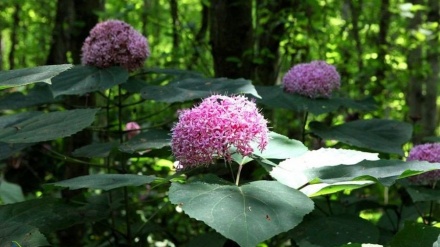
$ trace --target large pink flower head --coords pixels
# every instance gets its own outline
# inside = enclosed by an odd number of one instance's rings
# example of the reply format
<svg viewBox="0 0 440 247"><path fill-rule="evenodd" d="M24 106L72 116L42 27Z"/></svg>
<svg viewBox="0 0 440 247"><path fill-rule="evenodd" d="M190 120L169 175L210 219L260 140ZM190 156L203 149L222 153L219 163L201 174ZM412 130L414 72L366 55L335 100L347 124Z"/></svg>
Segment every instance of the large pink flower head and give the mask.
<svg viewBox="0 0 440 247"><path fill-rule="evenodd" d="M313 62L294 65L284 76L283 81L283 87L286 92L300 94L312 98L317 98L321 97L325 98L329 98L332 92L340 87L340 76L335 67L326 63L325 61L311 61Z"/></svg>
<svg viewBox="0 0 440 247"><path fill-rule="evenodd" d="M172 139L171 144L173 153L179 163L178 168L185 168L211 164L215 159L224 158L230 162L232 153L231 148L235 148L236 152L244 156L248 156L254 151L251 146L251 142L256 142L261 151L265 148L268 142L268 131L267 122L261 114L253 101L249 101L245 96L234 96L230 97L221 95L214 95L204 99L198 106L191 109L183 110L179 112L179 120L172 129Z"/></svg>
<svg viewBox="0 0 440 247"><path fill-rule="evenodd" d="M440 143L430 143L424 144L414 146L411 150L407 159L409 161L416 160L423 161L427 161L433 163L440 162ZM434 182L440 179L440 170L435 170L428 172L415 176L409 178L412 182L420 184L429 184Z"/></svg>
<svg viewBox="0 0 440 247"><path fill-rule="evenodd" d="M102 68L114 66L121 66L130 71L133 71L143 66L146 59L150 54L148 42L146 38L127 23L117 20L109 20L97 24L90 32L82 47L82 64L96 66Z"/></svg>

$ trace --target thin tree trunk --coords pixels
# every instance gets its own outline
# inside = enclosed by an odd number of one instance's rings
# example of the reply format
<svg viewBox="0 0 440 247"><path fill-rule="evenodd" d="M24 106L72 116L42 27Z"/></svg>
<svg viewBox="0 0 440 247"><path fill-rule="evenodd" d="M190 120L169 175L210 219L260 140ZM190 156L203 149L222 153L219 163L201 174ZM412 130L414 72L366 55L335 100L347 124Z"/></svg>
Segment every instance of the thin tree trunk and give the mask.
<svg viewBox="0 0 440 247"><path fill-rule="evenodd" d="M12 26L10 39L11 41L11 50L8 57L9 65L9 69L12 70L15 68L15 58L16 60L15 54L15 50L18 43L18 33L20 17L20 5L15 3L14 7L14 11L12 17Z"/></svg>
<svg viewBox="0 0 440 247"><path fill-rule="evenodd" d="M201 23L200 26L199 30L195 36L195 38L193 44L193 53L189 62L188 67L189 70L193 69L194 67L197 63L199 59L201 54L200 49L201 51L201 46L203 46L205 41L209 24L209 6L202 0L201 2L202 8L201 12L202 16L200 23Z"/></svg>
<svg viewBox="0 0 440 247"><path fill-rule="evenodd" d="M211 0L210 13L211 20L210 31L210 35L215 75L219 77L222 76L232 78L251 78L252 74L251 70L252 66L253 40L252 11L252 0Z"/></svg>
<svg viewBox="0 0 440 247"><path fill-rule="evenodd" d="M391 17L391 13L389 10L390 0L381 0L381 9L379 19L379 31L377 39L377 46L378 52L377 59L378 63L376 73L377 82L376 86L373 90L373 95L379 95L383 93L385 86L383 83L385 81L386 73L388 66L386 62L386 55L388 52L388 43L387 39L390 21Z"/></svg>

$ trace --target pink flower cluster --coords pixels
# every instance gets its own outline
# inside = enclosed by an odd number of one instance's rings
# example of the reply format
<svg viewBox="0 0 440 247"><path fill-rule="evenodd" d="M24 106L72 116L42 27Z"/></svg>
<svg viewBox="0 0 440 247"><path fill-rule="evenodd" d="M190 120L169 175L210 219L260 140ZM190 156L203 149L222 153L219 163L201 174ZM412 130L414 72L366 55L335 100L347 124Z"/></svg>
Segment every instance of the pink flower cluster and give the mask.
<svg viewBox="0 0 440 247"><path fill-rule="evenodd" d="M140 130L141 128L137 122L128 122L125 127L125 129L127 132L127 139L129 140L140 133Z"/></svg>
<svg viewBox="0 0 440 247"><path fill-rule="evenodd" d="M249 101L245 96L234 96L230 97L221 95L214 95L205 99L197 106L191 109L183 110L179 112L179 120L172 129L172 139L171 144L173 153L179 163L177 167L179 169L211 164L215 159L224 158L229 162L232 154L230 148L235 148L237 152L244 156L250 155L254 150L251 146L251 142L255 141L261 151L265 148L268 142L268 131L267 122L261 114L253 101Z"/></svg>
<svg viewBox="0 0 440 247"><path fill-rule="evenodd" d="M414 146L411 150L407 159L409 161L416 160L423 161L427 161L433 163L440 162L440 143L430 143L424 144ZM440 170L434 170L429 172L428 172L415 176L409 177L409 181L419 184L430 184L440 179Z"/></svg>
<svg viewBox="0 0 440 247"><path fill-rule="evenodd" d="M293 66L285 75L283 79L283 87L286 92L299 94L305 96L312 98L317 98L321 97L325 98L329 98L332 92L340 87L340 76L335 67L326 63L325 61L313 61L310 63L304 63Z"/></svg>
<svg viewBox="0 0 440 247"><path fill-rule="evenodd" d="M90 32L82 47L82 64L96 66L102 68L114 66L121 66L130 71L133 71L143 66L146 59L150 54L148 42L146 38L127 23L117 20L109 20L97 24Z"/></svg>

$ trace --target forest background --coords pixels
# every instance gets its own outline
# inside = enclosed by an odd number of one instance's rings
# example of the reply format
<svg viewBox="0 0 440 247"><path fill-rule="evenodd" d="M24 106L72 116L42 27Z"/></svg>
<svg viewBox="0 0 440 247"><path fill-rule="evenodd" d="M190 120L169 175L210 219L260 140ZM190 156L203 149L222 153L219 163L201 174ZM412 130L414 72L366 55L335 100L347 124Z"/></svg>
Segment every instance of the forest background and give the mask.
<svg viewBox="0 0 440 247"><path fill-rule="evenodd" d="M309 117L310 121L315 120L334 125L356 120L377 118L398 120L410 123L413 127L411 142L404 146L405 155L413 145L429 141L438 141L438 93L440 58L439 41L440 2L436 0L415 0L411 1L385 0L278 0L136 0L126 1L108 0L104 1L66 0L51 1L1 0L0 5L0 70L11 70L45 65L66 64L80 64L81 47L91 28L99 21L110 19L124 20L147 37L152 52L145 65L145 71L153 73L166 69L189 71L208 77L244 78L252 81L253 85L270 86L280 84L282 77L293 65L314 60L324 60L336 67L341 76L341 89L336 95L359 100L374 100L376 107L373 111L346 109ZM88 167L78 165L75 159L48 161L53 157L42 151L41 146L27 148L21 154L2 160L0 167L6 180L20 185L28 199L40 195L44 183L87 174ZM175 110L189 105L173 105L169 107L157 102L146 101L140 106L133 107L125 116L126 121L137 120L145 129L153 126L168 129L176 119ZM315 139L304 140L303 129L304 112L294 113L284 109L264 110L272 130L294 139L302 140L309 146L331 145L335 143L316 143ZM175 234L155 233L154 237L160 240L169 240L175 244L184 243L205 230L200 223L178 215L161 225L168 229L178 229ZM80 132L74 138L44 144L62 149L65 155L89 143L92 137L87 133ZM172 168L172 156L159 152L153 154L158 156L144 160L156 174L167 175ZM81 225L65 231L81 237L64 239L65 233L59 232L56 237L60 243L81 246L87 238ZM163 218L174 210L173 206L156 201L144 208L144 212L153 212L160 207L164 207L156 217ZM66 98L66 103L59 107L67 109L91 99L80 98ZM3 104L0 108L0 112L5 115L22 111L19 107ZM14 92L27 92L28 87L0 90L0 98ZM98 239L106 234L95 230L92 235ZM271 244L285 243L285 239L275 240ZM65 197L70 198L78 195L66 192ZM100 104L98 96L92 104ZM46 110L45 105L35 109ZM137 116L149 116L142 119Z"/></svg>

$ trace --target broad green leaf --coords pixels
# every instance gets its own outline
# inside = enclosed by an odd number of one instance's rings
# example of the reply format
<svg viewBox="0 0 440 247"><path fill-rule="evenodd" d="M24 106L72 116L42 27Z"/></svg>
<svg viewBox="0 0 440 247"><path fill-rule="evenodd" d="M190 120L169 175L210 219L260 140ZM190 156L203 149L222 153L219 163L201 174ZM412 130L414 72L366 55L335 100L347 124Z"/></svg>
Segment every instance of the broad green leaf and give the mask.
<svg viewBox="0 0 440 247"><path fill-rule="evenodd" d="M227 239L223 237L223 236L216 232L209 232L204 234L203 234L196 237L189 242L186 246L187 247L223 247Z"/></svg>
<svg viewBox="0 0 440 247"><path fill-rule="evenodd" d="M433 201L437 201L440 200L440 190L436 189L428 188L421 186L411 186L406 188L406 190L410 196L413 202Z"/></svg>
<svg viewBox="0 0 440 247"><path fill-rule="evenodd" d="M85 157L89 158L98 157L107 157L114 148L118 146L118 142L110 142L108 143L95 143L88 145L82 147L77 149L72 152L72 155L76 157Z"/></svg>
<svg viewBox="0 0 440 247"><path fill-rule="evenodd" d="M27 143L23 144L15 143L4 143L0 142L0 160L2 160L7 158L13 155L21 150L33 145L33 143Z"/></svg>
<svg viewBox="0 0 440 247"><path fill-rule="evenodd" d="M433 244L432 247L440 247L440 233L437 239Z"/></svg>
<svg viewBox="0 0 440 247"><path fill-rule="evenodd" d="M372 119L368 120L358 120L331 127L328 127L321 123L317 122L311 122L309 125L311 132L326 140L334 140L358 147L385 153L392 153L404 156L402 145L410 140L412 133L412 127L410 124L393 120L377 119Z"/></svg>
<svg viewBox="0 0 440 247"><path fill-rule="evenodd" d="M11 183L3 179L0 179L0 197L3 203L6 204L21 202L25 200L23 192L21 187L17 184Z"/></svg>
<svg viewBox="0 0 440 247"><path fill-rule="evenodd" d="M0 222L0 247L4 247L19 246L17 245L12 245L13 241L17 242L22 247L29 247L50 246L46 238L39 230L39 229L33 226L16 222L10 222L4 224Z"/></svg>
<svg viewBox="0 0 440 247"><path fill-rule="evenodd" d="M0 117L0 125L5 122L9 123L0 130L0 141L8 143L29 143L45 141L69 136L91 125L95 116L99 109L78 109L68 111L34 114L24 120L22 115L29 116L25 114L17 114L19 117L13 115L9 116Z"/></svg>
<svg viewBox="0 0 440 247"><path fill-rule="evenodd" d="M0 128L4 128L8 127L13 126L17 123L19 123L31 118L36 117L43 114L43 112L24 112L16 114L0 116ZM17 124L16 129L18 129L19 128Z"/></svg>
<svg viewBox="0 0 440 247"><path fill-rule="evenodd" d="M37 84L32 88L26 91L27 93L25 94L21 92L17 92L9 93L0 98L0 110L6 110L17 109L27 107L44 104L54 102L52 94L49 88L49 85L45 84L41 85Z"/></svg>
<svg viewBox="0 0 440 247"><path fill-rule="evenodd" d="M20 69L7 71L0 71L0 87L14 87L18 86L25 85L37 82L45 82L50 84L53 77L66 70L70 69L74 65L66 64L61 65L54 65L42 66L31 68Z"/></svg>
<svg viewBox="0 0 440 247"><path fill-rule="evenodd" d="M164 86L148 86L142 89L141 92L142 98L155 101L168 103L181 102L208 97L214 94L250 94L256 97L260 97L252 84L250 80L240 79L214 78L186 78Z"/></svg>
<svg viewBox="0 0 440 247"><path fill-rule="evenodd" d="M375 183L374 181L370 181L366 180L368 181L355 181L339 182L330 184L326 183L311 184L304 187L299 190L310 197L332 194L341 191L358 189Z"/></svg>
<svg viewBox="0 0 440 247"><path fill-rule="evenodd" d="M328 167L322 167L310 168L303 171L309 182L310 181L318 177L322 182L329 183L334 183L353 180L354 179L374 178L380 183L385 186L391 186L397 179L419 174L423 172L436 169L440 169L440 163L431 163L423 161L412 161L390 160L381 160L373 161L365 160L353 165L340 165Z"/></svg>
<svg viewBox="0 0 440 247"><path fill-rule="evenodd" d="M109 215L109 208L94 204L88 203L80 208L67 203L60 199L50 198L42 198L40 199L28 200L23 202L5 205L0 206L0 229L4 229L12 223L18 223L24 226L30 225L38 228L41 233L46 234L52 233L58 230L63 229L76 224L103 219Z"/></svg>
<svg viewBox="0 0 440 247"><path fill-rule="evenodd" d="M288 231L293 228L301 222L304 216L313 210L313 202L306 196L300 192L283 185L275 181L258 181L240 186L230 185L211 184L203 182L198 181L185 184L173 183L169 191L169 198L172 203L180 205L185 213L192 217L205 223L227 238L231 239L238 243L241 247L254 247L259 243L272 237L282 232Z"/></svg>
<svg viewBox="0 0 440 247"><path fill-rule="evenodd" d="M440 228L428 226L427 225L413 222L406 222L403 229L397 233L391 241L390 244L391 247L432 247L434 242L437 241L438 237L440 234Z"/></svg>
<svg viewBox="0 0 440 247"><path fill-rule="evenodd" d="M299 112L307 111L317 115L334 111L341 107L349 108L364 111L375 110L375 104L372 99L368 99L360 101L355 101L350 99L338 98L333 98L327 99L323 98L313 99L303 96L284 92L280 86L256 86L256 88L261 97L257 102L264 105L275 108L284 108Z"/></svg>
<svg viewBox="0 0 440 247"><path fill-rule="evenodd" d="M156 129L152 129L141 133L137 135L128 141L124 143L119 146L120 151L128 153L145 152L151 149L159 149L166 146L169 146L171 137L169 132L162 130Z"/></svg>
<svg viewBox="0 0 440 247"><path fill-rule="evenodd" d="M305 221L292 231L292 238L297 242L308 242L314 246L325 247L335 247L349 243L376 243L379 239L379 231L373 224L368 221L358 217L349 215L338 215L336 216L320 217Z"/></svg>
<svg viewBox="0 0 440 247"><path fill-rule="evenodd" d="M121 67L111 67L102 69L90 66L76 66L71 69L53 78L51 87L54 97L61 95L82 95L91 92L107 89L127 81L129 75L127 70Z"/></svg>
<svg viewBox="0 0 440 247"><path fill-rule="evenodd" d="M312 168L323 168L334 167L340 165L351 165L356 164L364 160L378 160L378 154L374 153L370 153L353 150L336 149L328 148L322 148L318 150L307 151L302 155L288 159L282 162L277 166L273 168L270 174L273 178L286 185L293 188L298 188L316 178L314 177L308 177L305 171ZM315 193L318 191L309 191L309 193ZM338 183L342 181L334 181ZM330 182L328 186L332 186ZM350 185L354 186L357 184L352 184Z"/></svg>
<svg viewBox="0 0 440 247"><path fill-rule="evenodd" d="M129 174L95 174L93 175L87 175L52 183L53 185L63 187L67 187L70 189L78 189L85 188L96 189L109 190L122 187L129 186L138 186L150 183L157 179L155 176L149 176Z"/></svg>

